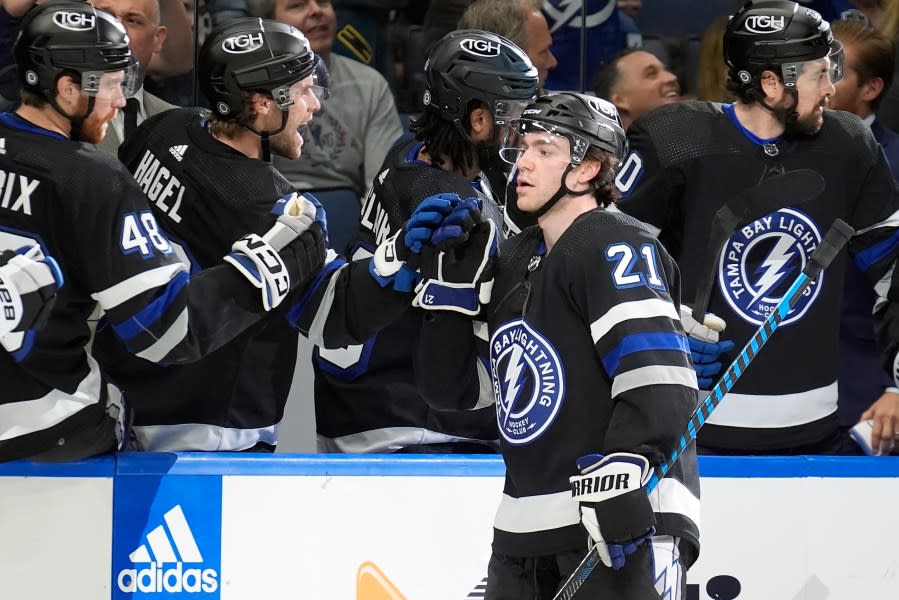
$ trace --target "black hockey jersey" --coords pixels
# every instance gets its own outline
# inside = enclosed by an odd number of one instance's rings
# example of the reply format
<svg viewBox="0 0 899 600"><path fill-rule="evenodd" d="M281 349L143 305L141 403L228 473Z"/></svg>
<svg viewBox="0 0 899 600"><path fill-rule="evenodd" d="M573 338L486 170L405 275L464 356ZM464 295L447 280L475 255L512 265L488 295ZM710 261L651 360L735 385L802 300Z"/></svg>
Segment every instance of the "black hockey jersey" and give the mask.
<svg viewBox="0 0 899 600"><path fill-rule="evenodd" d="M620 451L641 453L657 465L673 450L696 405L696 379L678 314L679 277L676 265L641 223L621 213L595 209L577 218L547 255L540 228L531 228L501 245L491 303L488 308L489 342L487 353L506 472L505 490L495 519L494 552L511 556L539 556L586 547L577 504L572 500L568 478L576 473L576 460L583 455ZM472 364L475 345L457 339L462 317L449 313L436 313L425 316L422 351L430 355L441 343L452 344L454 356L427 359L431 382L420 381L430 403L464 409L459 392L465 392L470 406L478 396ZM681 536L688 565L698 553L699 489L694 450L690 447L651 496L660 535ZM468 353L468 377L457 352Z"/></svg>
<svg viewBox="0 0 899 600"><path fill-rule="evenodd" d="M793 206L789 198L782 198L784 207L737 229L725 245L714 268L716 277L708 310L727 321L725 336L741 347L767 317L836 218L844 219L858 231L848 247L855 262L876 286L885 362L891 363L899 343L896 300L899 296L891 271L899 250L899 202L891 172L867 125L850 113L825 110L822 131L810 138L761 140L742 128L732 106L700 102L682 102L659 108L634 122L629 130L630 151L618 173L617 184L624 197L620 209L660 229L660 238L678 262L683 276L684 302L691 305L707 258L707 240L714 213L735 195L773 174L805 168L819 172L827 184L823 194L809 203ZM812 285L700 432L701 445L750 452L785 450L821 442L835 434L840 310L846 257L845 252ZM726 355L724 365L734 358Z"/></svg>
<svg viewBox="0 0 899 600"><path fill-rule="evenodd" d="M298 326L307 333L322 301L327 298L326 312L334 313L328 337L339 344L366 338L372 331L363 327L364 335L352 334L358 316L346 325L344 305L334 305L335 288L339 297L349 294L349 287L334 285L327 295L329 278L362 280L352 287L358 303L391 302L396 293L382 292L366 271L367 264L344 269L345 262L331 252L328 263L310 287L295 294L251 328L203 360L187 365L163 368L131 356L107 330L99 331L93 350L116 383L123 388L135 414L135 432L146 449L157 451L188 450L234 450L272 448L277 444L276 426L281 420L296 365ZM271 209L280 196L293 191L288 181L268 162L251 158L212 137L206 127L206 115L193 109L174 109L150 118L120 149L120 158L128 166L183 259L197 270L218 263L236 240L249 231L262 234L276 222ZM380 322L378 318L365 320L366 327L376 327ZM366 310L351 303L351 310ZM409 301L401 297L399 307ZM388 306L381 313L392 314Z"/></svg>
<svg viewBox="0 0 899 600"><path fill-rule="evenodd" d="M430 409L416 388L413 372L413 357L417 348L420 318L417 312L408 305L401 318L361 345L343 348L319 347L314 350L316 418L320 452L391 452L407 446L466 441L495 441L497 436L491 409L462 413ZM417 160L421 142L411 141L391 151L367 195L362 212L358 238L354 241L356 257L370 255L374 248L399 230L422 200L436 193L456 193L463 199L477 194L471 182L450 172ZM501 218L497 207L485 200L485 213L500 222Z"/></svg>
<svg viewBox="0 0 899 600"><path fill-rule="evenodd" d="M46 460L73 460L114 448L113 428L107 426L107 403L118 402L118 394L109 388L97 364L86 351L90 335L88 318L98 304L106 312L110 327L129 352L155 363L174 364L198 359L259 320L264 313L258 293L236 269L224 264L192 277L177 257L129 172L115 158L89 144L73 142L56 133L41 128L12 113L0 114L0 135L4 150L0 155L0 247L11 250L34 242L59 262L65 280L46 326L41 331L6 335L0 341L7 352L0 353L0 460L39 456ZM217 299L227 289L228 301Z"/></svg>

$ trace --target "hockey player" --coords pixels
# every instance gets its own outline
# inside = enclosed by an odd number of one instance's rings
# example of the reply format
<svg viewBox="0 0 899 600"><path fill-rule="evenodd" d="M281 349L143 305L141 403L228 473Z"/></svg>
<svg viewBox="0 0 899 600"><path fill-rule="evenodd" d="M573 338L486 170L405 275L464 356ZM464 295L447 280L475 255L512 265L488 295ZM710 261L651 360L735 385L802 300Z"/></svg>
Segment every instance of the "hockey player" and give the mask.
<svg viewBox="0 0 899 600"><path fill-rule="evenodd" d="M299 214L281 216L264 235L246 235L227 248L230 262L190 275L159 227L132 175L114 158L92 145L102 138L109 121L124 104L135 69L124 28L112 15L82 2L52 2L36 6L24 17L15 50L23 91L23 105L13 113L0 114L0 137L5 143L0 158L4 201L0 202L0 248L10 250L34 243L57 260L65 281L43 330L9 334L0 340L6 352L0 354L0 461L26 457L48 461L74 460L112 450L120 444L123 414L117 392L108 385L96 362L87 353L89 330L87 319L97 304L105 310L110 326L129 351L149 361L170 364L187 362L213 351L256 322L282 301L289 291L303 285L323 262L323 236L312 203L295 203Z"/></svg>
<svg viewBox="0 0 899 600"><path fill-rule="evenodd" d="M617 177L622 210L660 229L660 238L682 269L685 304L694 299L702 265L708 263L706 243L713 216L731 197L774 174L805 168L817 171L827 183L823 194L811 202L793 207L789 198L783 198L784 207L741 227L731 235L714 267L716 274L709 310L724 319L727 329L721 337L686 314L683 320L699 351L693 358L709 386L733 357L722 346L745 343L771 311L836 218L844 219L858 231L848 247L856 265L867 275L878 297L875 316L884 364L891 372L899 343L899 283L893 276L899 241L896 188L884 156L869 129L856 115L826 108L842 69L841 48L818 13L786 0L747 2L730 20L723 41L729 88L739 100L732 104L685 102L663 107L636 121L629 131L630 152ZM846 254L816 281L780 326L785 330L770 342L705 425L699 436L700 451L721 453L796 454L835 453L841 447L836 412L840 310ZM899 414L877 415L878 431L893 433L899 424Z"/></svg>
<svg viewBox="0 0 899 600"><path fill-rule="evenodd" d="M486 361L489 367L506 472L504 492L494 523L494 538L485 599L551 598L585 555L583 523L607 568L598 567L580 589L585 598L686 598L685 570L698 556L699 487L694 450L690 447L650 497L643 488L651 468L670 455L695 406L696 381L678 311L680 285L678 267L643 224L608 207L615 197L613 177L626 142L615 106L601 99L572 92L542 96L512 123L513 132L502 152L518 166L518 208L537 215L539 224L502 243L490 303L484 307L488 326ZM476 344L451 302L424 315L418 360L426 367L418 381L428 402L445 409L468 409L480 402L475 366ZM489 281L489 268L482 268L490 249L476 227L462 257L446 254L427 285L455 287ZM623 482L610 488L593 484L598 481ZM449 279L445 265L456 264Z"/></svg>
<svg viewBox="0 0 899 600"><path fill-rule="evenodd" d="M275 221L272 199L292 191L290 183L267 161L269 152L292 159L300 158L303 139L297 129L311 120L326 92L316 76L317 58L302 32L278 21L250 18L234 21L213 31L203 44L198 65L203 91L213 107L212 115L195 109L175 109L149 119L121 148L120 155L151 202L153 212L178 248L177 252L196 269L209 267L230 247L230 239L242 231L263 231ZM363 341L407 306L411 297L380 286L370 274L368 261L348 265L331 252L311 291L285 302L258 323L208 357L188 365L160 367L130 355L109 329L99 332L93 350L103 367L125 392L135 414L133 430L142 449L154 451L274 451L297 356L297 326L308 333L318 309L327 296L328 307L323 308L323 339L338 346Z"/></svg>
<svg viewBox="0 0 899 600"><path fill-rule="evenodd" d="M483 214L500 224L503 217L483 170L498 161L500 129L536 95L539 75L524 52L502 36L476 30L458 30L445 36L432 47L426 66L425 110L410 126L416 137L389 154L363 205L356 255L370 253L376 244L395 236L403 222L423 199L438 192L453 192L464 198L483 194ZM415 387L413 359L419 327L417 313L409 308L402 318L360 346L338 349L323 346L314 350L316 413L319 450L329 452L473 452L494 451L483 442L496 443L496 428L489 413L453 414L430 410Z"/></svg>

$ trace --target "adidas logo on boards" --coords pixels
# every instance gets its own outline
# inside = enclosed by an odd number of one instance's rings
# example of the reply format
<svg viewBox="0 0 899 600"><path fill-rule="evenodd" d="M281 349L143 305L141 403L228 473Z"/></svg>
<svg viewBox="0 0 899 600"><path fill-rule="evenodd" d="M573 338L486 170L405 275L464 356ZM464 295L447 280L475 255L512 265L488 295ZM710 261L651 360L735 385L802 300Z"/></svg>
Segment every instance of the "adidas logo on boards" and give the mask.
<svg viewBox="0 0 899 600"><path fill-rule="evenodd" d="M170 153L177 161L181 162L183 159L185 154L188 147L187 145L176 145L169 148Z"/></svg>
<svg viewBox="0 0 899 600"><path fill-rule="evenodd" d="M115 581L122 592L167 593L211 593L218 590L218 574L215 569L185 568L185 565L199 565L205 562L180 505L176 505L164 515L165 524L159 525L146 534L146 542L129 554L129 559L135 566L148 565L143 568L128 568L120 570Z"/></svg>

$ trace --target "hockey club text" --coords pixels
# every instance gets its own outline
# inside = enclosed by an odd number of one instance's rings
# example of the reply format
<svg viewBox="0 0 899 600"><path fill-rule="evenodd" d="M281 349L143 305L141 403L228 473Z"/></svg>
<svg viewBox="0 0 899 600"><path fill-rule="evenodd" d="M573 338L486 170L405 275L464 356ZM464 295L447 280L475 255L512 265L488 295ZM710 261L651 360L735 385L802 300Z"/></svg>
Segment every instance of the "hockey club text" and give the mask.
<svg viewBox="0 0 899 600"><path fill-rule="evenodd" d="M180 223L182 218L178 213L184 192L184 187L180 182L159 160L151 151L147 150L138 165L134 173L134 178L146 195L150 202L154 202L158 208L176 223Z"/></svg>
<svg viewBox="0 0 899 600"><path fill-rule="evenodd" d="M25 176L12 172L0 170L0 204L0 208L7 209L13 211L19 211L27 215L32 215L31 200L31 196L39 186L40 180L31 179Z"/></svg>

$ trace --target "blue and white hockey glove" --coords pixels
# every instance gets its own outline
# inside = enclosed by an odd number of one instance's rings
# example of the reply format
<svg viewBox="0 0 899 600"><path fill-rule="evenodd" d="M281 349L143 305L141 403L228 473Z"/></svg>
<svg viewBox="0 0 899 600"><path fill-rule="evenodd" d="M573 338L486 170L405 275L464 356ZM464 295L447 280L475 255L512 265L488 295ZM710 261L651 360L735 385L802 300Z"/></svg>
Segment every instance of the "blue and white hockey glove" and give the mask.
<svg viewBox="0 0 899 600"><path fill-rule="evenodd" d="M426 198L420 202L402 228L376 248L369 266L370 273L383 288L391 284L396 291L411 292L420 279L419 269L421 251L445 219L461 201L457 194L441 193Z"/></svg>
<svg viewBox="0 0 899 600"><path fill-rule="evenodd" d="M38 245L20 248L17 252L6 251L0 252L0 336L21 332L42 327L50 313L55 302L56 292L63 285L64 279L60 267L52 257L45 256Z"/></svg>
<svg viewBox="0 0 899 600"><path fill-rule="evenodd" d="M449 310L472 316L476 315L480 312L481 306L489 303L493 285L494 261L498 246L496 226L489 219L477 225L467 236L468 240L463 244L444 252L435 250L423 262L421 271L424 280L418 287L416 296L413 300L413 306L429 310Z"/></svg>
<svg viewBox="0 0 899 600"><path fill-rule="evenodd" d="M625 564L626 558L649 540L655 532L655 516L644 488L652 473L647 459L640 455L625 453L614 453L606 456L599 454L587 455L578 459L577 466L581 474L570 478L573 498L579 502L582 524L587 530L603 563L614 570L620 570Z"/></svg>
<svg viewBox="0 0 899 600"><path fill-rule="evenodd" d="M278 200L270 211L274 214L279 216L284 214L285 208L292 207L298 202L303 199L311 203L315 209L315 216L314 220L320 226L324 240L325 246L329 248L329 243L327 223L327 217L325 209L314 195L305 191L303 194L295 193L287 194Z"/></svg>
<svg viewBox="0 0 899 600"><path fill-rule="evenodd" d="M325 254L323 233L320 226L315 222L316 210L314 204L302 196L292 194L287 197L283 212L272 227L262 236L250 234L235 242L230 253L224 257L225 261L237 268L254 286L261 290L263 307L267 312L278 306L292 289L312 276L323 265Z"/></svg>
<svg viewBox="0 0 899 600"><path fill-rule="evenodd" d="M723 319L711 313L707 313L702 324L696 321L689 306L681 305L680 312L682 325L687 335L699 389L708 390L713 386L724 366L720 359L721 355L733 350L735 346L731 340L719 340L719 334L725 330L726 324Z"/></svg>

